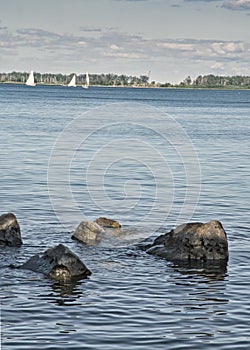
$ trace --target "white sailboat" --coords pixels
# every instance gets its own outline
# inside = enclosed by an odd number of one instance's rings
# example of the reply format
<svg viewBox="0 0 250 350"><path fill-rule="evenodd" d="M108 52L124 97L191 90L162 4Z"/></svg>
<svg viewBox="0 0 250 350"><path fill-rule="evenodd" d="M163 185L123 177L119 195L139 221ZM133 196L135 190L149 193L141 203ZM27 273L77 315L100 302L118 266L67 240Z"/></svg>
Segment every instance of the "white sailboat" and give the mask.
<svg viewBox="0 0 250 350"><path fill-rule="evenodd" d="M71 80L68 85L68 87L76 87L76 75L74 74Z"/></svg>
<svg viewBox="0 0 250 350"><path fill-rule="evenodd" d="M34 75L33 71L31 71L28 78L26 82L26 85L31 86L36 86L36 83L34 81Z"/></svg>
<svg viewBox="0 0 250 350"><path fill-rule="evenodd" d="M83 88L88 89L89 85L89 76L87 71L86 73L86 84L82 86Z"/></svg>

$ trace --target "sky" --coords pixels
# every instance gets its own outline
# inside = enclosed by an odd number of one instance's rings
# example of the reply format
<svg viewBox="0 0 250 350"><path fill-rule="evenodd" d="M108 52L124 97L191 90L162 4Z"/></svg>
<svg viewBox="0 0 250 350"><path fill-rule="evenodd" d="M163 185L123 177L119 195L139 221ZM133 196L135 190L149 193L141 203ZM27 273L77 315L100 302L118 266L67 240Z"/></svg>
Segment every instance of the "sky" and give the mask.
<svg viewBox="0 0 250 350"><path fill-rule="evenodd" d="M149 81L179 83L189 76L194 79L199 75L211 74L218 75L250 75L250 0L0 0L0 72L27 71L33 70L42 73L85 74L85 72L94 73L111 73L131 75L149 75Z"/></svg>

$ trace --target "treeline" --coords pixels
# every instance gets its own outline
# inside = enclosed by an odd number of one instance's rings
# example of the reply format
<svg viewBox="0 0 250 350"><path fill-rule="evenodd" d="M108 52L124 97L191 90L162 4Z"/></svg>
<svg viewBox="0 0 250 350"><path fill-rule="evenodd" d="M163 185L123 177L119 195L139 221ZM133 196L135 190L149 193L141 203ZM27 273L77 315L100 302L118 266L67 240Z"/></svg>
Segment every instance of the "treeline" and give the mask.
<svg viewBox="0 0 250 350"><path fill-rule="evenodd" d="M148 76L144 75L138 76L140 77L135 76L119 75L110 73L108 74L89 74L90 85L120 86L148 86ZM74 74L74 73L69 75L46 73L43 74L35 72L34 75L35 83L40 84L45 84L66 85L69 83ZM9 82L18 83L24 83L28 80L29 73L25 72L14 72L8 73L0 73L0 82L3 83ZM76 85L84 85L86 82L86 74L76 75Z"/></svg>
<svg viewBox="0 0 250 350"><path fill-rule="evenodd" d="M137 76L120 75L111 73L107 74L89 74L90 85L117 86L151 87L166 87L199 88L250 88L250 76L243 76L239 75L235 76L216 76L211 74L207 75L200 75L192 81L190 75L178 84L164 83L149 82L149 77L145 75ZM35 72L34 75L36 84L44 84L67 85L75 73L73 73L68 75L60 74L45 73L43 74ZM18 83L24 83L28 80L29 72L14 72L9 73L0 73L0 83L5 83L9 82ZM76 85L84 85L86 82L86 74L76 75Z"/></svg>
<svg viewBox="0 0 250 350"><path fill-rule="evenodd" d="M250 76L243 76L239 75L235 76L217 76L210 74L208 75L203 75L205 76L199 75L196 79L192 80L189 76L180 83L179 86L185 87L202 88L245 88L249 89L250 87Z"/></svg>

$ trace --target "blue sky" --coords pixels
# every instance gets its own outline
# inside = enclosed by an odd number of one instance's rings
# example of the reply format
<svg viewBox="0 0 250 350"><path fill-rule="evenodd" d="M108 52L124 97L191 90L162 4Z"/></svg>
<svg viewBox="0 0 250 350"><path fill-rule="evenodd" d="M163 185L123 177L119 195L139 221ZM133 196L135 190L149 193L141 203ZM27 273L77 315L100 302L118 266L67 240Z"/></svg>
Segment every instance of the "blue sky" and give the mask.
<svg viewBox="0 0 250 350"><path fill-rule="evenodd" d="M234 75L250 75L250 0L41 0L0 0L0 72L21 71L33 70L38 72L65 73L112 73L134 75L144 75L151 71L150 80L173 83L182 81L189 75L194 78L201 74Z"/></svg>

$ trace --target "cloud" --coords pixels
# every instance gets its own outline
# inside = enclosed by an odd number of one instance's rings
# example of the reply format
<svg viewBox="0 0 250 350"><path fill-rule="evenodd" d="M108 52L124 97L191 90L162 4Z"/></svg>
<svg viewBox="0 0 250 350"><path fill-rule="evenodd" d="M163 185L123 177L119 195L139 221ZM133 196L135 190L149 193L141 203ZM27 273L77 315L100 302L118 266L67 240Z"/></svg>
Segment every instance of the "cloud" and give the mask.
<svg viewBox="0 0 250 350"><path fill-rule="evenodd" d="M250 0L232 0L230 1L225 1L222 6L223 7L232 10L250 10Z"/></svg>
<svg viewBox="0 0 250 350"><path fill-rule="evenodd" d="M20 29L16 31L17 35L16 40L16 45L20 47L35 48L39 49L68 50L75 50L77 46L87 46L90 39L84 36L79 36L68 34L58 34L58 33L35 28L23 28L25 29Z"/></svg>
<svg viewBox="0 0 250 350"><path fill-rule="evenodd" d="M115 0L113 1L122 2L145 2L150 0Z"/></svg>
<svg viewBox="0 0 250 350"><path fill-rule="evenodd" d="M59 39L61 35L54 32L44 30L35 28L25 28L23 29L19 29L15 32L19 35L25 39L30 40L34 39L35 40L45 40L48 38L50 38L50 40Z"/></svg>
<svg viewBox="0 0 250 350"><path fill-rule="evenodd" d="M217 62L213 64L210 66L212 69L220 70L223 70L224 69L224 65L221 63Z"/></svg>
<svg viewBox="0 0 250 350"><path fill-rule="evenodd" d="M182 0L185 2L209 2L207 3L212 2L220 2L223 0Z"/></svg>
<svg viewBox="0 0 250 350"><path fill-rule="evenodd" d="M32 28L23 28L11 34L6 31L0 31L0 39L1 47L10 48L16 48L21 54L22 50L42 50L44 54L50 51L63 55L70 51L74 57L78 57L82 61L82 55L89 55L89 57L95 56L100 58L104 56L139 59L148 57L148 59L155 58L163 58L167 56L180 59L184 58L209 60L213 59L228 60L232 60L238 58L243 59L250 56L250 44L242 41L197 40L191 39L157 39L150 39L138 34L131 34L114 31L100 32L99 35L87 36L83 35L63 34Z"/></svg>
<svg viewBox="0 0 250 350"><path fill-rule="evenodd" d="M110 47L112 50L120 50L120 47L119 46L115 44L111 44Z"/></svg>
<svg viewBox="0 0 250 350"><path fill-rule="evenodd" d="M240 42L216 42L211 45L211 49L212 49L214 53L222 56L234 54L239 54L245 51L245 47L244 43Z"/></svg>
<svg viewBox="0 0 250 350"><path fill-rule="evenodd" d="M180 39L151 39L138 34L131 34L114 30L109 30L78 35L64 34L33 28L24 28L11 33L6 30L0 31L0 40L1 56L0 61L2 69L6 70L12 63L11 69L30 69L30 67L38 71L60 72L65 73L75 71L81 73L86 69L101 73L106 72L115 72L129 74L136 74L155 68L167 71L166 75L172 74L175 69L181 77L191 74L192 70L199 74L210 72L225 72L229 74L236 71L242 74L249 71L250 49L250 43L242 41L210 40L198 40L186 38ZM158 81L164 81L161 75Z"/></svg>
<svg viewBox="0 0 250 350"><path fill-rule="evenodd" d="M78 44L83 46L87 45L87 42L85 41L79 41Z"/></svg>
<svg viewBox="0 0 250 350"><path fill-rule="evenodd" d="M119 52L121 53L108 52L104 52L104 56L109 57L117 58L120 59L120 58L127 59L131 59L135 60L133 59L139 60L143 58L143 57L146 58L146 54L145 56L141 55L143 54L131 53L122 52L124 53Z"/></svg>
<svg viewBox="0 0 250 350"><path fill-rule="evenodd" d="M156 44L159 48L160 47L172 50L187 51L193 51L195 50L193 45L188 43L182 42L173 42L169 41L171 42L160 42Z"/></svg>
<svg viewBox="0 0 250 350"><path fill-rule="evenodd" d="M215 3L217 2L219 7L224 8L231 10L243 10L241 11L248 10L246 11L250 10L250 0L183 0L184 2L200 3Z"/></svg>
<svg viewBox="0 0 250 350"><path fill-rule="evenodd" d="M172 51L177 53L178 52L185 56L199 57L201 56L205 59L210 59L216 56L222 58L229 56L233 59L234 56L242 55L246 53L250 45L241 41L228 41L206 40L182 39L180 40L166 40L158 41L155 45L159 48L164 49L170 53Z"/></svg>
<svg viewBox="0 0 250 350"><path fill-rule="evenodd" d="M92 27L82 26L84 27L80 27L80 31L85 32L89 32L91 33L95 32L99 33L102 32L102 29L97 27Z"/></svg>

